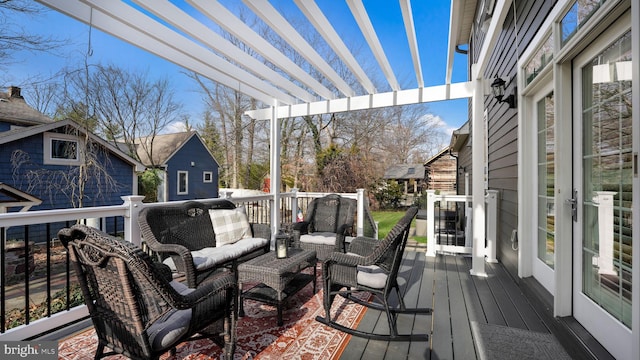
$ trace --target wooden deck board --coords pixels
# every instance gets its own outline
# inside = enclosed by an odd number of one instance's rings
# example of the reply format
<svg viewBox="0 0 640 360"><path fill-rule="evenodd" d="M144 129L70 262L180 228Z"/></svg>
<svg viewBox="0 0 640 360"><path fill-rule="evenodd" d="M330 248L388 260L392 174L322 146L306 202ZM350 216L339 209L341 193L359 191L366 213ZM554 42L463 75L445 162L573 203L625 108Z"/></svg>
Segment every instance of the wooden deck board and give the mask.
<svg viewBox="0 0 640 360"><path fill-rule="evenodd" d="M452 336L454 357L458 359L476 359L476 355L470 326L469 318L467 312L462 309L466 309L465 300L462 288L462 281L459 275L458 268L455 257L446 257L447 275L448 273L447 281L449 288L451 315ZM455 309L461 309L458 311Z"/></svg>
<svg viewBox="0 0 640 360"><path fill-rule="evenodd" d="M522 318L502 284L497 274L494 270L494 268L487 263L485 267L487 274L486 282L495 300L501 314L504 320L504 324L508 326L522 329L526 329L526 326Z"/></svg>
<svg viewBox="0 0 640 360"><path fill-rule="evenodd" d="M431 337L432 351L432 358L437 359L453 359L453 343L451 333L451 328L450 297L448 289L446 267L446 257L438 256L434 258L436 271L435 278L434 292L433 327L433 333Z"/></svg>
<svg viewBox="0 0 640 360"><path fill-rule="evenodd" d="M490 265L494 273L498 275L497 277L500 281L500 286L502 286L510 297L513 303L525 324L527 330L543 332L550 332L539 315L535 311L531 311L532 307L524 294L503 267L494 265Z"/></svg>
<svg viewBox="0 0 640 360"><path fill-rule="evenodd" d="M482 305L482 310L484 317L484 322L491 324L502 325L507 325L491 290L486 277L471 276L475 288ZM471 258L464 258L465 261L469 269L471 268ZM482 322L481 314L478 314L478 321Z"/></svg>
<svg viewBox="0 0 640 360"><path fill-rule="evenodd" d="M403 262L399 270L399 281L400 291L403 295L405 305L410 308L414 308L418 302L418 297L421 278L421 271L418 275L418 269L421 265L417 252L410 252L403 258ZM416 319L416 315L404 314L399 314L397 318L397 328L399 334L408 334L412 333ZM410 342L391 342L387 350L387 355L384 359L393 359L400 355L408 354Z"/></svg>
<svg viewBox="0 0 640 360"><path fill-rule="evenodd" d="M415 342L399 343L375 341L352 337L340 359L456 359L473 360L477 359L470 323L474 321L518 327L536 331L548 332L543 322L530 304L528 300L501 264L486 264L487 278L470 276L471 259L463 256L447 256L439 255L433 258L426 258L423 252L406 251L404 260L400 272L402 279L400 284L407 307L433 307L432 315L412 317L400 316L398 327L401 334L410 329L413 333L432 332L429 342ZM386 317L378 311L368 311L357 329L369 331L375 328L377 332L386 330Z"/></svg>

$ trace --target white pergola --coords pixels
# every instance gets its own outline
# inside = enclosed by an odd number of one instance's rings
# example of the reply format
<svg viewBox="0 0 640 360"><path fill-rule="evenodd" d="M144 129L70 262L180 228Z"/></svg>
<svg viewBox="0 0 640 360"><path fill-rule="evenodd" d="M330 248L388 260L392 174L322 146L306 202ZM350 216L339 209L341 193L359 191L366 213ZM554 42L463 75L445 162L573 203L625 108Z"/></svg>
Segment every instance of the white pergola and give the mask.
<svg viewBox="0 0 640 360"><path fill-rule="evenodd" d="M275 201L279 201L280 165L279 118L332 113L467 98L472 98L472 135L475 140L484 138L483 120L485 85L483 76L490 52L496 41L512 0L497 0L486 37L477 63L472 65L472 78L469 82L451 83L454 54L457 46L468 43L477 6L477 0L451 0L447 62L443 84L435 86L424 86L423 64L417 47L429 45L416 37L414 16L410 0L399 0L405 30L412 63L407 69L412 67L418 87L410 89L401 89L362 0L345 0L354 19L383 74L391 91L379 92L315 0L292 0L295 4L356 78L362 90L352 88L314 49L304 38L268 0L242 0L244 4L267 24L333 86L333 91L315 79L252 29L217 0L36 0L47 6L207 78L252 97L265 104L265 108L246 112L254 119L271 120L271 191ZM484 245L485 223L484 186L482 176L477 176L472 186L473 198L473 229L474 239L473 274L484 275ZM260 60L243 51L209 27L209 23L214 23L238 39L279 70L275 71ZM483 141L473 141L473 174L483 174L484 152ZM279 223L278 212L273 212L271 222L275 232ZM387 2L381 1L367 6L388 6Z"/></svg>

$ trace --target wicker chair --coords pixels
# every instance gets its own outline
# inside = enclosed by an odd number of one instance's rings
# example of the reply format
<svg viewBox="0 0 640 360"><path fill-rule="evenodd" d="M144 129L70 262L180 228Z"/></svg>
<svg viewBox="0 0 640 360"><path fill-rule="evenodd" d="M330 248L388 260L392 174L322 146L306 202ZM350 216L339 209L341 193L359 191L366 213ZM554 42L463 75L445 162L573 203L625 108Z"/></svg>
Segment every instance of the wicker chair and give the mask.
<svg viewBox="0 0 640 360"><path fill-rule="evenodd" d="M158 261L163 262L179 273L185 274L186 280L189 287L195 287L210 275L226 268L235 269L237 264L265 253L269 251L271 232L269 224L249 224L252 237L220 247L216 246L217 239L208 210L236 210L236 205L227 199L217 199L209 202L195 201L188 201L184 203L145 207L139 212L138 221L145 244L158 257Z"/></svg>
<svg viewBox="0 0 640 360"><path fill-rule="evenodd" d="M171 280L171 272L165 265L152 262L151 258L137 246L83 225L76 225L59 231L58 236L68 251L98 338L98 345L95 357L97 359L114 354L122 354L133 359L156 359L168 351L175 354L175 347L182 342L205 337L215 341L224 351L226 358L231 359L235 348L236 305L237 285L232 274L221 274L208 280L195 289L187 288L184 284ZM105 353L105 347L109 348L110 352Z"/></svg>
<svg viewBox="0 0 640 360"><path fill-rule="evenodd" d="M396 340L405 341L413 341L428 340L428 334L398 334L396 322L398 313L421 314L431 314L431 308L406 308L398 284L397 278L412 219L417 215L417 207L411 207L383 240L361 237L357 237L352 241L349 253L334 252L323 262L324 304L326 317L317 316L316 320L341 331L357 336L372 339L390 341ZM331 305L336 295L340 295L350 300L386 313L389 326L389 334L384 334L365 332L343 326L331 318L330 311ZM372 301L363 301L352 295L357 292L366 292L374 295ZM389 297L394 289L398 299L399 307L392 307L389 302Z"/></svg>
<svg viewBox="0 0 640 360"><path fill-rule="evenodd" d="M293 242L295 247L316 251L318 260L324 260L330 254L335 251L346 252L345 236L352 236L353 225L357 208L357 204L356 200L343 197L337 194L331 194L323 197L312 200L309 204L304 221L293 224Z"/></svg>

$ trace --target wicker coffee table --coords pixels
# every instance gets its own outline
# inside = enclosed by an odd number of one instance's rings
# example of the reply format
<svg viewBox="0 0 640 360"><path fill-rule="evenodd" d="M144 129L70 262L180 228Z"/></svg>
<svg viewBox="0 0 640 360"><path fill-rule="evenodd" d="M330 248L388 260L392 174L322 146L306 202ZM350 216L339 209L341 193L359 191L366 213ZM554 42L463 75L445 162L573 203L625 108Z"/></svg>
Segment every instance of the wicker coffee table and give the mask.
<svg viewBox="0 0 640 360"><path fill-rule="evenodd" d="M238 277L241 295L239 311L240 316L244 316L243 299L250 299L277 306L278 326L282 326L282 305L288 298L303 288L309 283L313 281L313 293L316 293L316 251L293 248L288 248L288 258L278 259L274 251L265 254L238 265ZM260 283L244 292L242 292L242 283L257 282ZM313 267L313 274L304 273L302 270Z"/></svg>

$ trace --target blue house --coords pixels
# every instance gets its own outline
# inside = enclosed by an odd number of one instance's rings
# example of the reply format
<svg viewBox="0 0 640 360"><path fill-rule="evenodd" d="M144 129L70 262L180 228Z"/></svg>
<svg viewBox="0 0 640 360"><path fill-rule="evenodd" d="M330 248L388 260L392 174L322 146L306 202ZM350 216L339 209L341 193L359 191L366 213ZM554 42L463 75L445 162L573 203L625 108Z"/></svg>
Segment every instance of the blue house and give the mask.
<svg viewBox="0 0 640 360"><path fill-rule="evenodd" d="M32 206L30 210L44 210L65 208L102 206L122 204L121 196L137 194L137 172L144 171L144 165L95 135L85 131L83 127L71 120L54 121L31 107L24 100L18 87L10 87L8 93L0 93L0 182L13 189L41 201L38 205ZM81 169L86 172L86 182L82 188L78 181ZM6 212L19 211L19 207L8 207ZM30 229L31 235L38 230Z"/></svg>
<svg viewBox="0 0 640 360"><path fill-rule="evenodd" d="M162 182L158 190L158 202L168 201L202 199L218 197L218 174L219 164L196 131L188 131L179 133L159 135L155 136L152 141L147 138L137 140L137 146L138 156L147 168L155 168L161 170L160 174ZM146 149L153 149L151 157Z"/></svg>

